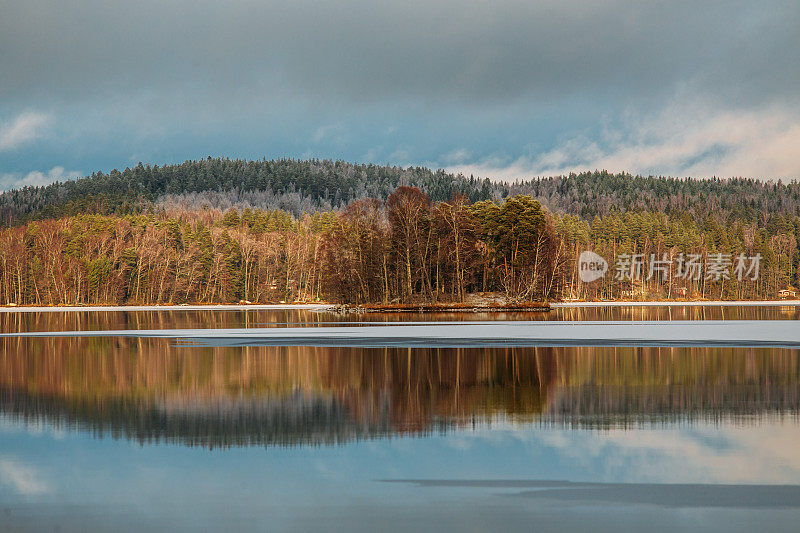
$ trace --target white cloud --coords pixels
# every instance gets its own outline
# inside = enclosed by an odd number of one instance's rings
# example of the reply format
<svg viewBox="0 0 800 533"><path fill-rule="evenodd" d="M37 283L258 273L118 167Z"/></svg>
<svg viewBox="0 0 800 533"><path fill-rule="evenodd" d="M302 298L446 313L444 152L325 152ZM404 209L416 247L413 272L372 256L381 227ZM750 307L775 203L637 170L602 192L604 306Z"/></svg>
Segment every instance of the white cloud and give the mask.
<svg viewBox="0 0 800 533"><path fill-rule="evenodd" d="M451 151L443 156L443 161L447 164L459 164L464 162L468 160L471 156L470 152L463 148Z"/></svg>
<svg viewBox="0 0 800 533"><path fill-rule="evenodd" d="M343 142L344 126L340 123L319 126L315 131L312 137L313 143L320 143L326 141L328 141L340 144Z"/></svg>
<svg viewBox="0 0 800 533"><path fill-rule="evenodd" d="M380 147L375 147L369 148L365 154L359 159L362 161L368 163L378 161L379 157L382 150L382 146Z"/></svg>
<svg viewBox="0 0 800 533"><path fill-rule="evenodd" d="M26 112L19 115L15 118L5 123L0 123L0 151L5 151L12 150L25 143L35 139L41 136L42 130L50 121L50 117L46 114L34 112Z"/></svg>
<svg viewBox="0 0 800 533"><path fill-rule="evenodd" d="M651 174L705 178L715 176L787 179L800 178L800 158L797 154L800 146L800 110L777 105L765 108L740 111L714 109L701 104L674 104L655 114L644 116L632 114L617 128L607 128L594 137L584 134L575 135L549 151L516 159L490 158L473 163L450 166L448 170L509 181L537 176L557 175L586 170L604 169L615 172L624 171L646 175Z"/></svg>
<svg viewBox="0 0 800 533"><path fill-rule="evenodd" d="M59 181L64 181L77 178L82 176L82 172L75 170L66 170L61 166L57 166L45 172L35 171L30 172L24 175L17 173L12 173L0 174L0 191L19 188L27 186L38 186L47 185Z"/></svg>
<svg viewBox="0 0 800 533"><path fill-rule="evenodd" d="M39 495L48 492L49 489L46 483L41 480L36 470L15 460L6 458L0 458L0 483L9 486L20 494L27 496Z"/></svg>
<svg viewBox="0 0 800 533"><path fill-rule="evenodd" d="M410 165L411 157L410 150L406 146L396 148L388 157L389 164L392 164L405 166Z"/></svg>

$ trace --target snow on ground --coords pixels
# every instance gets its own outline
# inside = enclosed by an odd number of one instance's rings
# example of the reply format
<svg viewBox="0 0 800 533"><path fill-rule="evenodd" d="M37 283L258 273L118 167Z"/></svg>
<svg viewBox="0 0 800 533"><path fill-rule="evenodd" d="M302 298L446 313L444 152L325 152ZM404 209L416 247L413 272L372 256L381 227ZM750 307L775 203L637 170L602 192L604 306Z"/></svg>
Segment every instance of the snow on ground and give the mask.
<svg viewBox="0 0 800 533"><path fill-rule="evenodd" d="M213 346L267 346L422 347L585 346L703 346L800 348L800 321L762 320L709 321L582 321L557 322L523 321L484 323L417 323L410 325L366 325L331 327L292 327L270 328L126 330L3 333L0 337L143 337L176 339L196 345Z"/></svg>

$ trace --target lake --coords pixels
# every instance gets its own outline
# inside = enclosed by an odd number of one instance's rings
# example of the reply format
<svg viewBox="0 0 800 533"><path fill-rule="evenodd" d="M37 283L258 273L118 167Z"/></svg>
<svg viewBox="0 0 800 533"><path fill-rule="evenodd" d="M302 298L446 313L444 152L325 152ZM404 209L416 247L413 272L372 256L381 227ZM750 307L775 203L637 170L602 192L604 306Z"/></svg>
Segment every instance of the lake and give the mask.
<svg viewBox="0 0 800 533"><path fill-rule="evenodd" d="M550 531L645 529L661 532L681 528L711 531L795 530L800 517L800 350L791 347L719 345L582 345L577 333L574 345L384 345L269 345L269 329L387 327L403 322L468 331L494 319L522 328L585 323L628 323L648 335L648 320L706 328L711 339L724 327L760 323L793 337L799 328L797 307L789 306L729 306L557 308L549 313L352 315L316 310L185 310L0 313L0 342L0 530L236 530L439 530L532 529ZM238 331L235 346L198 335L210 330ZM137 330L189 331L169 338L138 335ZM70 337L62 333L114 331L114 335Z"/></svg>

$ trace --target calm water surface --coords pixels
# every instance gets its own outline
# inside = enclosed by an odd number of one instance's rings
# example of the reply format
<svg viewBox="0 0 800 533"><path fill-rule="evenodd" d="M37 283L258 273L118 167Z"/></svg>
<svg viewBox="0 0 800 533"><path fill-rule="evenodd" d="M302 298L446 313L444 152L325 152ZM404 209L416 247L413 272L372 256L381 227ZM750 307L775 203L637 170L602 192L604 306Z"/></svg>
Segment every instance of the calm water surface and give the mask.
<svg viewBox="0 0 800 533"><path fill-rule="evenodd" d="M632 320L800 320L800 305L729 306L709 305L705 306L632 306L610 307L555 307L548 313L493 312L489 313L340 313L312 310L184 310L180 309L124 312L114 311L84 311L68 312L50 311L21 313L0 311L0 332L51 331L81 330L158 329L226 328L347 325L368 323L435 321L551 320L560 321Z"/></svg>
<svg viewBox="0 0 800 533"><path fill-rule="evenodd" d="M372 530L512 529L617 531L621 529L776 530L795 531L800 515L800 354L797 350L729 348L467 348L197 347L155 338L20 338L0 338L0 530L137 530L142 529ZM432 319L431 315L355 316L305 311L164 311L152 312L0 313L1 332L62 331L81 329L229 328ZM441 315L437 320L606 320L796 320L795 307L697 308L560 309L545 315Z"/></svg>

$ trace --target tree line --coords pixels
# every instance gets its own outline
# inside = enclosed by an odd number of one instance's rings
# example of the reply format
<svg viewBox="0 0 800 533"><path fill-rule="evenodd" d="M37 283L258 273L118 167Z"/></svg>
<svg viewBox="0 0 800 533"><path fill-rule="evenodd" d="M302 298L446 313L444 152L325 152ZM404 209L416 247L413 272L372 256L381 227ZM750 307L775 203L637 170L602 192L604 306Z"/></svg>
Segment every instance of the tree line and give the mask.
<svg viewBox="0 0 800 533"><path fill-rule="evenodd" d="M164 166L139 164L131 168L94 173L81 179L37 187L27 187L0 193L0 225L9 226L34 220L74 215L87 212L109 215L147 214L172 205L179 205L187 209L201 209L204 205L223 210L234 208L241 212L246 208L265 210L282 209L298 219L306 213L344 209L351 201L375 198L383 202L400 186L417 187L434 201L448 201L456 194L464 195L472 202L503 199L520 195L532 196L551 212L574 215L589 220L596 216L605 217L615 212L661 212L673 217L686 213L700 219L712 214L727 222L732 220L763 223L776 216L800 216L800 185L797 181L779 182L750 179L700 179L645 176L597 171L550 177L537 177L509 183L418 167L385 166L316 159L306 160L283 159L255 161L211 157Z"/></svg>
<svg viewBox="0 0 800 533"><path fill-rule="evenodd" d="M0 303L48 305L71 304L121 304L326 301L349 303L464 302L471 293L499 293L513 301L540 301L567 298L596 299L702 297L712 299L774 299L779 289L797 283L799 217L775 214L767 220L727 220L722 212L699 218L686 212L643 211L598 215L590 219L550 211L530 195L475 201L457 191L446 200L436 200L417 187L399 186L384 200L377 198L357 199L340 209L294 215L284 210L191 208L176 202L142 213L77 215L36 220L0 230ZM705 263L718 253L762 257L758 279L680 278L673 260L681 254L696 256ZM666 272L639 280L614 275L614 258L620 254L671 259ZM610 272L597 282L583 283L575 265L582 250L593 250L611 262Z"/></svg>
<svg viewBox="0 0 800 533"><path fill-rule="evenodd" d="M251 161L209 157L205 159L164 166L139 164L132 168L94 173L82 179L35 187L30 186L0 193L0 224L11 225L30 220L73 215L85 212L122 215L152 211L162 201L183 203L192 208L233 201L238 208L283 209L298 218L305 213L342 208L353 200L373 197L385 200L399 185L417 186L436 200L444 200L457 193L465 194L473 200L490 198L493 193L489 180L463 177L419 167L384 166L315 159L305 161L290 159Z"/></svg>

